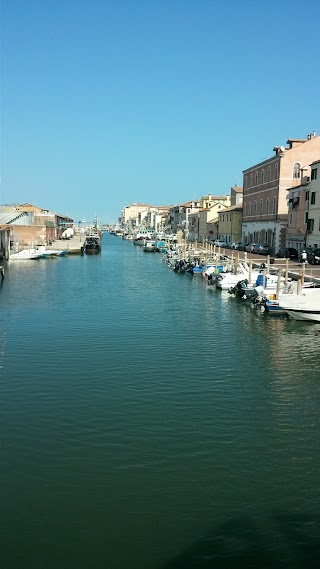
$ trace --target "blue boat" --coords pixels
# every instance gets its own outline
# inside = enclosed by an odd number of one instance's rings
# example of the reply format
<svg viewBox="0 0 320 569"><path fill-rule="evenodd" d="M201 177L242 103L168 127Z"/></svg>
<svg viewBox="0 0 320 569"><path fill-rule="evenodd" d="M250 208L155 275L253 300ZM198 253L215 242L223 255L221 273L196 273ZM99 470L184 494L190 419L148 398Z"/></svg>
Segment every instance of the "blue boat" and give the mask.
<svg viewBox="0 0 320 569"><path fill-rule="evenodd" d="M271 314L281 315L284 314L284 310L279 306L279 300L266 300L264 304L265 306L266 311L270 313Z"/></svg>

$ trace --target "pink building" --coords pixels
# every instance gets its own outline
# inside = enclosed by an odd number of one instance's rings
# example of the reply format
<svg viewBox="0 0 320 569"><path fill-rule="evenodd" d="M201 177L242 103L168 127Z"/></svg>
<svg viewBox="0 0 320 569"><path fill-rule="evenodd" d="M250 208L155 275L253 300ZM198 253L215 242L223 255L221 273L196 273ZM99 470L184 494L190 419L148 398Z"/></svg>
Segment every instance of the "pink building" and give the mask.
<svg viewBox="0 0 320 569"><path fill-rule="evenodd" d="M299 186L310 177L310 164L319 157L320 145L320 137L314 132L305 139L288 139L287 146L277 146L273 147L274 156L243 171L243 214L242 237L243 242L266 243L276 251L281 247L286 247L286 239L288 216L287 189Z"/></svg>

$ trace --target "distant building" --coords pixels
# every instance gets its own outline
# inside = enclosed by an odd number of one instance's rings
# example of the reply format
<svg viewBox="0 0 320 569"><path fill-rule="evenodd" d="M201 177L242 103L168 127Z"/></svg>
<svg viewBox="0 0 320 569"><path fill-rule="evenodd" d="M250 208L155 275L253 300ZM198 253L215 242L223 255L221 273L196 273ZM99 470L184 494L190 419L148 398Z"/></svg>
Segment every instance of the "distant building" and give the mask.
<svg viewBox="0 0 320 569"><path fill-rule="evenodd" d="M203 207L196 212L189 215L189 241L196 241L200 242L213 241L216 237L214 226L217 225L219 211L224 209L230 206L231 199L229 194L225 196L210 196L210 199L203 202L207 204L207 207Z"/></svg>
<svg viewBox="0 0 320 569"><path fill-rule="evenodd" d="M141 203L136 203L136 202L122 209L121 216L121 220L123 224L124 225L128 224L128 222L133 220L137 220L139 214L144 211L148 211L149 207L151 207L147 204Z"/></svg>
<svg viewBox="0 0 320 569"><path fill-rule="evenodd" d="M0 206L0 230L5 230L9 231L11 248L19 248L37 244L43 245L60 238L66 227L72 227L74 221L70 217L58 214L31 204L27 203L21 205L17 204Z"/></svg>
<svg viewBox="0 0 320 569"><path fill-rule="evenodd" d="M189 233L189 219L193 212L200 210L201 204L200 200L191 200L181 204L170 207L167 217L166 224L167 229L175 233L180 230L183 231L184 236L188 239Z"/></svg>

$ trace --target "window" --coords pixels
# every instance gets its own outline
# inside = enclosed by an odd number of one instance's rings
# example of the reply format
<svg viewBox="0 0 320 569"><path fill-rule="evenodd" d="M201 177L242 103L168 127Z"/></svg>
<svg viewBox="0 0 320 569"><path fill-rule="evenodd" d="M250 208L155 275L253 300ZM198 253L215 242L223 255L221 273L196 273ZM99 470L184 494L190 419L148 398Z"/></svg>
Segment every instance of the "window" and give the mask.
<svg viewBox="0 0 320 569"><path fill-rule="evenodd" d="M314 229L314 219L308 219L307 224L307 231L308 231L312 232Z"/></svg>
<svg viewBox="0 0 320 569"><path fill-rule="evenodd" d="M301 164L297 162L293 164L293 178L298 179L296 178L300 178L301 168Z"/></svg>
<svg viewBox="0 0 320 569"><path fill-rule="evenodd" d="M266 201L266 213L268 216L269 212L269 198L267 198Z"/></svg>
<svg viewBox="0 0 320 569"><path fill-rule="evenodd" d="M264 169L262 169L261 172L261 184L265 183L264 182Z"/></svg>
<svg viewBox="0 0 320 569"><path fill-rule="evenodd" d="M305 222L307 225L308 221L308 212L306 212L305 215Z"/></svg>
<svg viewBox="0 0 320 569"><path fill-rule="evenodd" d="M247 215L247 202L245 202L244 205L244 217L248 216Z"/></svg>
<svg viewBox="0 0 320 569"><path fill-rule="evenodd" d="M289 225L293 224L292 223L292 213L290 213L289 220Z"/></svg>
<svg viewBox="0 0 320 569"><path fill-rule="evenodd" d="M258 183L258 173L256 170L255 177L255 184L257 187Z"/></svg>
<svg viewBox="0 0 320 569"><path fill-rule="evenodd" d="M316 195L315 192L311 192L311 205L315 205L315 199Z"/></svg>
<svg viewBox="0 0 320 569"><path fill-rule="evenodd" d="M247 189L248 185L248 177L246 174L245 179L245 186Z"/></svg>
<svg viewBox="0 0 320 569"><path fill-rule="evenodd" d="M313 180L317 179L317 168L313 168L311 171L311 180Z"/></svg>
<svg viewBox="0 0 320 569"><path fill-rule="evenodd" d="M258 214L257 213L257 202L255 199L254 204L254 215Z"/></svg>
<svg viewBox="0 0 320 569"><path fill-rule="evenodd" d="M278 178L278 163L276 163L275 166L275 180L279 179Z"/></svg>
<svg viewBox="0 0 320 569"><path fill-rule="evenodd" d="M273 197L273 201L272 214L276 214L276 197Z"/></svg>
<svg viewBox="0 0 320 569"><path fill-rule="evenodd" d="M251 200L249 203L249 216L251 216Z"/></svg>
<svg viewBox="0 0 320 569"><path fill-rule="evenodd" d="M269 165L267 173L267 181L269 182L271 179L271 168Z"/></svg>
<svg viewBox="0 0 320 569"><path fill-rule="evenodd" d="M263 211L263 201L261 198L260 203L260 215L262 215Z"/></svg>
<svg viewBox="0 0 320 569"><path fill-rule="evenodd" d="M250 177L250 187L252 187L253 183L253 174L251 174Z"/></svg>
<svg viewBox="0 0 320 569"><path fill-rule="evenodd" d="M308 201L309 199L309 191L306 191L306 193L305 200Z"/></svg>

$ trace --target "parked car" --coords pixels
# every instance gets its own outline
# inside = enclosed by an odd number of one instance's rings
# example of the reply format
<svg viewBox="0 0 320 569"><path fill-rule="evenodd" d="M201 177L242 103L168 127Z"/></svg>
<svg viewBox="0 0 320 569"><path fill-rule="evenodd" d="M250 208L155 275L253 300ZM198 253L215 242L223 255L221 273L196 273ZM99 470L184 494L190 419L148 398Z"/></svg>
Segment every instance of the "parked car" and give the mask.
<svg viewBox="0 0 320 569"><path fill-rule="evenodd" d="M254 247L252 252L256 254L267 255L268 255L272 252L272 248L267 244L256 244Z"/></svg>
<svg viewBox="0 0 320 569"><path fill-rule="evenodd" d="M242 250L239 248L243 245L242 242L238 241L239 242L233 242L231 246L231 248L237 250Z"/></svg>
<svg viewBox="0 0 320 569"><path fill-rule="evenodd" d="M246 249L245 250L250 253L252 253L254 248L256 245L255 243L251 243L246 245Z"/></svg>
<svg viewBox="0 0 320 569"><path fill-rule="evenodd" d="M222 247L225 248L227 247L227 243L225 241L217 239L218 240L215 240L213 244L218 247Z"/></svg>
<svg viewBox="0 0 320 569"><path fill-rule="evenodd" d="M280 248L276 256L279 258L287 258L291 259L298 260L298 256L299 257L297 249L293 248Z"/></svg>
<svg viewBox="0 0 320 569"><path fill-rule="evenodd" d="M237 250L241 251L245 251L248 249L246 249L249 244L247 243L244 243L240 244L237 248Z"/></svg>
<svg viewBox="0 0 320 569"><path fill-rule="evenodd" d="M307 259L308 263L313 264L320 264L320 248L311 249L307 248L306 247Z"/></svg>

